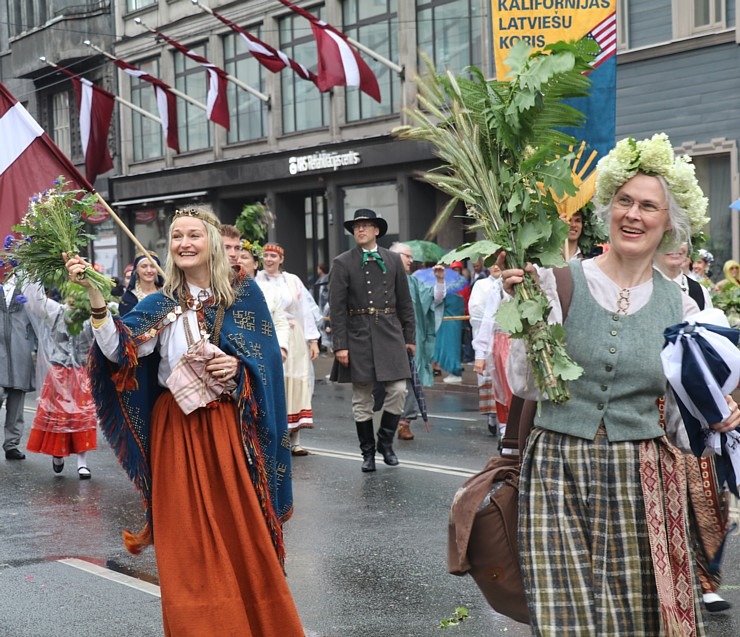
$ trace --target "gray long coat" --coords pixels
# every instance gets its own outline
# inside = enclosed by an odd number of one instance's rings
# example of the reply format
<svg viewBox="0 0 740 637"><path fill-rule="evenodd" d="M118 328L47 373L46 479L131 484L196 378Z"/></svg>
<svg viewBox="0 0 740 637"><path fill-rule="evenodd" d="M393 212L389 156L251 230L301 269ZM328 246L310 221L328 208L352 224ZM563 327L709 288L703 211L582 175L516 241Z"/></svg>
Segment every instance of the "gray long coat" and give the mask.
<svg viewBox="0 0 740 637"><path fill-rule="evenodd" d="M35 335L23 303L18 303L17 296L22 290L16 286L9 306L6 303L4 291L0 287L0 387L16 389L26 392L33 391L35 371L32 356L36 343Z"/></svg>
<svg viewBox="0 0 740 637"><path fill-rule="evenodd" d="M343 382L365 383L377 381L384 382L410 378L409 361L404 344L415 344L415 326L414 311L405 271L399 255L384 248L377 247L388 270L384 274L376 262L370 261L362 268L362 248L356 247L335 257L330 273L329 296L333 350L349 349L350 367L346 368L335 361L331 376L332 380ZM349 309L366 309L371 307L397 309L393 314L349 316Z"/></svg>

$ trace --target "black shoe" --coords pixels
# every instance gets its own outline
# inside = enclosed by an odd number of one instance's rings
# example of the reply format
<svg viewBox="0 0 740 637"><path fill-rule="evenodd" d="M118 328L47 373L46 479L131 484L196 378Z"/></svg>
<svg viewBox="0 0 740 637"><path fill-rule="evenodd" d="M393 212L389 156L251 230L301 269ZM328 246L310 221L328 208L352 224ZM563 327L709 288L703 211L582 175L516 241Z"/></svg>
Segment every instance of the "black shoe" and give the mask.
<svg viewBox="0 0 740 637"><path fill-rule="evenodd" d="M20 451L16 448L6 450L5 455L6 460L22 460L26 458L25 454Z"/></svg>
<svg viewBox="0 0 740 637"><path fill-rule="evenodd" d="M372 472L376 471L376 467L374 454L370 455L363 456L363 462L361 468L361 472Z"/></svg>
<svg viewBox="0 0 740 637"><path fill-rule="evenodd" d="M84 466L78 468L78 473L80 481L81 480L86 480L91 478L91 472L88 467Z"/></svg>
<svg viewBox="0 0 740 637"><path fill-rule="evenodd" d="M703 594L703 602L705 607L708 612L712 613L725 611L730 609L732 605L715 593Z"/></svg>
<svg viewBox="0 0 740 637"><path fill-rule="evenodd" d="M62 472L64 468L64 457L58 457L54 456L52 460L52 465L54 473L58 474Z"/></svg>

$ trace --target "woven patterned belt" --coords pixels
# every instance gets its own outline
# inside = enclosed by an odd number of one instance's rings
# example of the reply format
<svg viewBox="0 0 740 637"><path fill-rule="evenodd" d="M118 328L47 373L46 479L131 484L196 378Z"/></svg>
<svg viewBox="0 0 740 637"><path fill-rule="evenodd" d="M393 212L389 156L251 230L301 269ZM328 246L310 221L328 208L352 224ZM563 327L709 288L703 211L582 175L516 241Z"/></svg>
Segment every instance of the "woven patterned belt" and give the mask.
<svg viewBox="0 0 740 637"><path fill-rule="evenodd" d="M396 309L393 307L382 308L382 309L371 307L372 308L349 309L349 316L367 315L371 315L392 314L396 313Z"/></svg>

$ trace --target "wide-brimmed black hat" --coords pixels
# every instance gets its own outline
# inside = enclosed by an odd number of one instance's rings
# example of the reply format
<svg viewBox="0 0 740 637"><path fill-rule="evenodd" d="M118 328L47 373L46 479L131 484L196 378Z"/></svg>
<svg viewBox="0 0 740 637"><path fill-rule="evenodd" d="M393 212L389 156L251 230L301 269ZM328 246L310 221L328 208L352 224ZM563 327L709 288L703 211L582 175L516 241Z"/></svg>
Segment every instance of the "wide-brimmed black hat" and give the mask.
<svg viewBox="0 0 740 637"><path fill-rule="evenodd" d="M373 223L380 231L377 237L381 237L385 235L388 229L388 225L385 219L377 215L375 211L368 209L359 209L355 211L353 220L344 221L344 227L349 233L353 233L353 226L356 221L365 221Z"/></svg>

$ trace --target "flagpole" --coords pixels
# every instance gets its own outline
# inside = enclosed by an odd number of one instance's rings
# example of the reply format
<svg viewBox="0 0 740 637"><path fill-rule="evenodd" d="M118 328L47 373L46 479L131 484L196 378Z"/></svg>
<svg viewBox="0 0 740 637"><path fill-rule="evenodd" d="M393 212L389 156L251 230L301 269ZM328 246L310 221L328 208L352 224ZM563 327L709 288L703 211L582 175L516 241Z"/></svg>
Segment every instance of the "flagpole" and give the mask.
<svg viewBox="0 0 740 637"><path fill-rule="evenodd" d="M405 71L404 67L397 64L371 49L345 34L347 42L397 73L403 79L405 76Z"/></svg>
<svg viewBox="0 0 740 637"><path fill-rule="evenodd" d="M113 210L110 206L97 191L93 190L98 200L128 237L143 255L145 255L160 275L164 278L165 274L160 265L153 259L149 258L149 252L141 243L138 239L124 223L118 215Z"/></svg>
<svg viewBox="0 0 740 637"><path fill-rule="evenodd" d="M270 97L256 89L243 82L237 78L227 73L225 75L227 80L258 98L259 99L269 105L270 101ZM158 35L157 30L146 25L141 19L137 17L133 21L143 28L156 35Z"/></svg>
<svg viewBox="0 0 740 637"><path fill-rule="evenodd" d="M138 106L113 94L115 101L144 116L160 124L161 126L161 119L158 117ZM62 70L60 66L48 60L45 56L41 56L39 59L48 65L58 69Z"/></svg>
<svg viewBox="0 0 740 637"><path fill-rule="evenodd" d="M207 106L173 87L169 87L168 90L175 95L190 103L203 111L208 111ZM100 53L114 62L116 59L114 55L108 53L95 45L90 40L85 40L83 43L89 47Z"/></svg>

